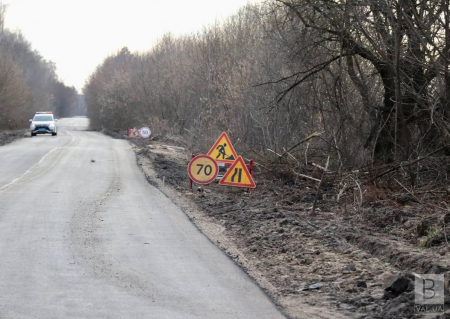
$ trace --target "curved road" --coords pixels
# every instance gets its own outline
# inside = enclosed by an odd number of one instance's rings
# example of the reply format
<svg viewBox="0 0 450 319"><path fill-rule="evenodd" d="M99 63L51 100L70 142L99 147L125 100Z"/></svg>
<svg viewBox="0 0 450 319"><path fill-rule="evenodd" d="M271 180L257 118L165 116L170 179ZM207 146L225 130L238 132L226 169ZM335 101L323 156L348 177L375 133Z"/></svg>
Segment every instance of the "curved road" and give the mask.
<svg viewBox="0 0 450 319"><path fill-rule="evenodd" d="M126 141L113 139L96 132L85 131L89 120L85 118L60 119L58 136L43 135L20 140L0 148L0 318L175 318L268 318L273 319L284 318L263 292L219 249L200 233L179 208L146 181L136 164L135 155Z"/></svg>

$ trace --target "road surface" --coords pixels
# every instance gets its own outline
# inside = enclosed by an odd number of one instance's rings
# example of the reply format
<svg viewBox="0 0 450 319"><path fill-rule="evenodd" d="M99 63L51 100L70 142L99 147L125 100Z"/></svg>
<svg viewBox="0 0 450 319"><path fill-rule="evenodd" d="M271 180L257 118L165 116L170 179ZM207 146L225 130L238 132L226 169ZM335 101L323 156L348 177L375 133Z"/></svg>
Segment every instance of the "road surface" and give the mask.
<svg viewBox="0 0 450 319"><path fill-rule="evenodd" d="M85 118L60 119L58 136L43 135L20 140L0 148L0 318L184 318L273 318L284 318L267 297L246 274L204 236L172 202L148 183L136 164L135 156L127 141L113 139L96 132L85 131L89 120Z"/></svg>

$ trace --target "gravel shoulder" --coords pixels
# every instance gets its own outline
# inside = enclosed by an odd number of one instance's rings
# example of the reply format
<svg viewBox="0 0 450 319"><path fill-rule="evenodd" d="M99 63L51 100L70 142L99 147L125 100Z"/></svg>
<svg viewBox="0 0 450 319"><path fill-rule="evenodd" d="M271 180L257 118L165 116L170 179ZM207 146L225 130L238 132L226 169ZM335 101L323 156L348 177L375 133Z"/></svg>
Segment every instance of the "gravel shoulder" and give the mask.
<svg viewBox="0 0 450 319"><path fill-rule="evenodd" d="M393 275L417 273L440 273L449 278L449 246L442 237L427 235L445 213L414 203L399 205L386 201L373 201L361 206L341 207L327 196L326 185L318 204L319 210L314 214L310 214L315 195L314 183L303 181L295 185L285 185L266 179L261 172L256 172L257 189L250 194L241 189L220 186L215 183L200 187L194 185L194 191L188 191L187 165L190 159L190 153L182 147L156 141L149 142L137 141L134 145L138 164L149 181L185 211L194 224L213 242L222 249L254 279L284 312L289 318L417 318L414 314L414 294L410 291L402 291L394 296L387 297L388 284ZM422 247L418 240L436 240L439 244ZM442 318L434 316L425 318Z"/></svg>

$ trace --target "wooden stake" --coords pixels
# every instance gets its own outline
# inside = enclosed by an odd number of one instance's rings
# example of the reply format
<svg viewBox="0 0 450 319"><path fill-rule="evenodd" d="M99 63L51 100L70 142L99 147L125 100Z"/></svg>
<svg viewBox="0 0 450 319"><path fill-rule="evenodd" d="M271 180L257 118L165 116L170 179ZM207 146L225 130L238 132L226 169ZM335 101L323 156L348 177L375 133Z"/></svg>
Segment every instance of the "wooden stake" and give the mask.
<svg viewBox="0 0 450 319"><path fill-rule="evenodd" d="M322 175L321 179L317 188L317 190L313 205L311 213L312 216L313 214L314 216L317 203L318 198L320 194L321 184L322 186L323 180L324 178L328 169L330 156L328 156L326 164L324 169Z"/></svg>

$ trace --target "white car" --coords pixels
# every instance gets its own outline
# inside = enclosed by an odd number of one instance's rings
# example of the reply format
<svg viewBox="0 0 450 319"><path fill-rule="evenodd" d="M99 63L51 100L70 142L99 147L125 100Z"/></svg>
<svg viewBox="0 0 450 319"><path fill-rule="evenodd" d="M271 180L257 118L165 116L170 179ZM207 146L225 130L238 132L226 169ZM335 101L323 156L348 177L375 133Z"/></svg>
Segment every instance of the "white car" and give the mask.
<svg viewBox="0 0 450 319"><path fill-rule="evenodd" d="M30 128L31 132L31 136L36 136L36 134L40 134L51 133L53 137L57 135L57 124L56 126L57 119L54 119L53 114L52 112L36 112L34 118L29 120L31 123Z"/></svg>

